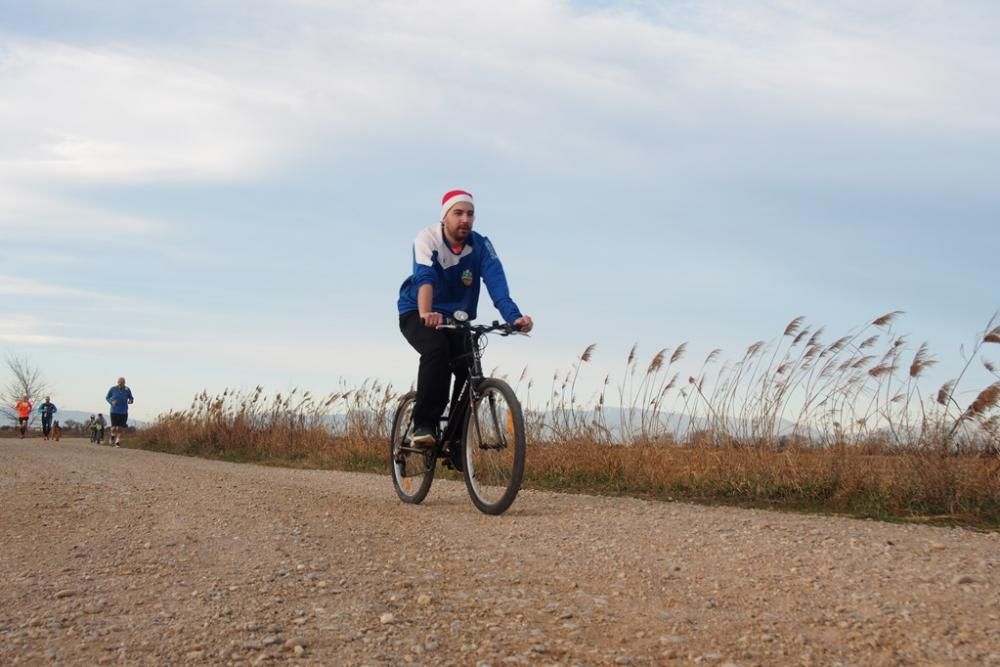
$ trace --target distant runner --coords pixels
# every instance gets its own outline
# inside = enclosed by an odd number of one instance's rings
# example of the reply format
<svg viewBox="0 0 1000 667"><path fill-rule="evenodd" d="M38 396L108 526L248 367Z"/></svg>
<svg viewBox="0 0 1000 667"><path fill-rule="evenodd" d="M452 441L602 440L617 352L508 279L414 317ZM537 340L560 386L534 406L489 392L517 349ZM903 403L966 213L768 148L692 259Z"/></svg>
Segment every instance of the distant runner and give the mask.
<svg viewBox="0 0 1000 667"><path fill-rule="evenodd" d="M49 440L52 427L53 419L54 414L58 411L56 406L51 402L50 397L46 396L45 402L38 406L38 412L40 413L44 439Z"/></svg>
<svg viewBox="0 0 1000 667"><path fill-rule="evenodd" d="M97 444L103 444L105 429L107 423L102 413L99 413L94 422L95 433L94 440Z"/></svg>
<svg viewBox="0 0 1000 667"><path fill-rule="evenodd" d="M120 446L121 433L127 428L128 414L128 406L135 402L130 388L126 386L124 377L119 377L116 384L107 391L106 399L110 405L111 433L110 444L116 447Z"/></svg>
<svg viewBox="0 0 1000 667"><path fill-rule="evenodd" d="M16 404L15 408L18 414L18 425L20 432L20 437L22 440L25 436L27 428L33 406L27 395L24 395L20 401Z"/></svg>

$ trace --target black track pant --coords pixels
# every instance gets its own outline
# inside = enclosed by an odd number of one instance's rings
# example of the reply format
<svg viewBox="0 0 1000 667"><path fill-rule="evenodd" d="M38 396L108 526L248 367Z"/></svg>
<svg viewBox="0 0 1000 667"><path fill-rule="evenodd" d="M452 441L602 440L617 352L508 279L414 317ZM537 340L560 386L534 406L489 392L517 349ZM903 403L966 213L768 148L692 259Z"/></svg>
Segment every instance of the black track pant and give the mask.
<svg viewBox="0 0 1000 667"><path fill-rule="evenodd" d="M48 437L50 435L52 423L52 417L44 418L43 416L42 421L42 425L43 433L44 437Z"/></svg>
<svg viewBox="0 0 1000 667"><path fill-rule="evenodd" d="M451 362L464 351L465 339L461 332L434 329L425 326L416 311L411 311L400 316L400 329L407 341L420 355L417 383L417 397L413 417L415 427L437 428L447 403L452 373L456 376L455 391L459 391L467 374L466 366L463 362L452 367ZM453 402L458 397L452 396Z"/></svg>

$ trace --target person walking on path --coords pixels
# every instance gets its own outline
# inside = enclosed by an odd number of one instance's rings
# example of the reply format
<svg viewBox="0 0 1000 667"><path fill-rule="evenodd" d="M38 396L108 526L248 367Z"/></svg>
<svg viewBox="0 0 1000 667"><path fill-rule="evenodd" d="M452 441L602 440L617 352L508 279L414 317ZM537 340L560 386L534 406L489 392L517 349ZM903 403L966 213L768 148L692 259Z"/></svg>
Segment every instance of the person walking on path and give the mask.
<svg viewBox="0 0 1000 667"><path fill-rule="evenodd" d="M18 425L20 433L20 437L22 440L25 436L28 424L33 406L27 395L24 395L20 401L16 404L15 408L18 414Z"/></svg>
<svg viewBox="0 0 1000 667"><path fill-rule="evenodd" d="M38 406L38 412L40 413L44 440L49 440L51 431L54 414L58 411L56 406L51 402L50 397L46 396L45 402Z"/></svg>
<svg viewBox="0 0 1000 667"><path fill-rule="evenodd" d="M91 415L89 420L88 425L90 432L90 442L95 443L97 442L97 431L98 429L96 415Z"/></svg>
<svg viewBox="0 0 1000 667"><path fill-rule="evenodd" d="M110 444L116 447L120 446L122 432L127 428L128 414L128 406L134 403L132 391L126 385L124 377L119 377L116 385L110 388L106 395L106 399L110 405L111 433Z"/></svg>

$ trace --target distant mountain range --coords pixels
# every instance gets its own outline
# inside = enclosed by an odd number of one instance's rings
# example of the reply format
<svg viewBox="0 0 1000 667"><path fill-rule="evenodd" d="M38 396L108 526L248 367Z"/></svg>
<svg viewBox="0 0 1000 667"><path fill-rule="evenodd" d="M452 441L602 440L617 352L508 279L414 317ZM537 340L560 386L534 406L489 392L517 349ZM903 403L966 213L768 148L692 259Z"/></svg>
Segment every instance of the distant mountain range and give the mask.
<svg viewBox="0 0 1000 667"><path fill-rule="evenodd" d="M669 412L659 413L655 419L647 413L645 424L640 410L608 406L603 409L603 423L613 441L627 440L629 435L637 436L644 431L660 435L675 434L682 438L700 430L711 428L715 425L714 421L704 415L692 417L688 415ZM556 412L531 410L529 417L536 419L541 418L548 427L556 431L568 422L577 427L595 424L598 416L594 410L574 410L570 413L565 411ZM342 414L332 414L323 418L328 427L334 429L342 429L348 426L349 417ZM742 435L753 430L750 423L734 419L729 421L728 426L735 435ZM786 436L795 432L795 423L782 418L775 429L775 436ZM815 429L799 427L800 435L814 437L820 435ZM360 417L366 419L375 418L373 413L367 412ZM392 412L386 417L391 420Z"/></svg>

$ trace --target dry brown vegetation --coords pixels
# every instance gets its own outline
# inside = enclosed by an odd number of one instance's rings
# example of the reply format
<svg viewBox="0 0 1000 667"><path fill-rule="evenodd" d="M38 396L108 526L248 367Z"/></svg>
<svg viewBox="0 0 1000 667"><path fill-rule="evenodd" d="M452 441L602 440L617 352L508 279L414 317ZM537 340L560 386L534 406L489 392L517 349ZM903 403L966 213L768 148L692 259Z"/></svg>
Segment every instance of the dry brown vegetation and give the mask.
<svg viewBox="0 0 1000 667"><path fill-rule="evenodd" d="M687 345L658 351L643 365L634 346L626 359L622 379L614 385L608 375L594 398L581 400L576 393L580 374L597 347L588 345L566 374L555 375L546 402L535 408L526 368L514 384L525 402L529 448L526 487L775 506L888 518L930 518L1000 526L1000 376L994 363L980 355L986 345L1000 343L996 315L965 354L965 363L954 378L929 391L921 385L925 370L936 363L925 343L913 350L892 328L899 314L893 311L827 344L822 331L795 317L775 343L754 342L737 361L720 364L720 350L712 351L693 374L680 372ZM230 459L361 470L385 470L389 424L399 394L391 387L370 381L317 399L307 392L266 397L261 386L249 392L227 390L218 395L199 394L188 410L164 414L138 438L143 447ZM993 380L964 405L959 390L976 360Z"/></svg>

